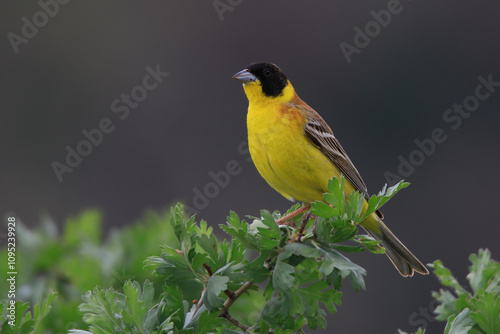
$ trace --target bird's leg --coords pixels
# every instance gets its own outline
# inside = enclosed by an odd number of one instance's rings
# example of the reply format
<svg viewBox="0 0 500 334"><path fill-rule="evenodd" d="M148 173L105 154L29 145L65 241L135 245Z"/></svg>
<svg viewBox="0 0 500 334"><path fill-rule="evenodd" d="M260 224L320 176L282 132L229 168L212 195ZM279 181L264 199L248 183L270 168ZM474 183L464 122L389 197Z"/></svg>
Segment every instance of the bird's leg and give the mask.
<svg viewBox="0 0 500 334"><path fill-rule="evenodd" d="M287 221L302 213L310 209L310 204L303 204L302 207L288 214L276 221L278 225L286 225Z"/></svg>
<svg viewBox="0 0 500 334"><path fill-rule="evenodd" d="M297 233L297 241L300 242L303 235L303 234L305 227L311 216L311 212L310 211L306 213L305 213L302 218L301 221L301 225Z"/></svg>
<svg viewBox="0 0 500 334"><path fill-rule="evenodd" d="M315 238L316 236L316 231L318 218L317 216L313 216L314 218L314 223L313 234Z"/></svg>
<svg viewBox="0 0 500 334"><path fill-rule="evenodd" d="M309 219L313 218L314 220L314 225L313 232L315 235L316 226L318 217L314 215L309 211L310 212L305 213L302 218L301 221L301 225L296 234L294 234L290 241L293 242L301 242L301 239L303 235L305 228L309 220Z"/></svg>

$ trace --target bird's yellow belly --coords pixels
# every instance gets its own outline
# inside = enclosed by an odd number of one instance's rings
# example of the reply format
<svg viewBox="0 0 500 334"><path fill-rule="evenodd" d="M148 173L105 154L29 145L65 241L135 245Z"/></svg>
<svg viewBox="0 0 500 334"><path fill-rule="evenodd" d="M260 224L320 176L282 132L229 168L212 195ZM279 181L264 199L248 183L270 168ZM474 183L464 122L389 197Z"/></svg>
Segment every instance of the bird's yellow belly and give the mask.
<svg viewBox="0 0 500 334"><path fill-rule="evenodd" d="M293 113L281 112L277 110L254 110L250 107L247 121L250 153L255 164L262 177L275 189L288 199L294 199L302 202L309 203L318 200L323 201L322 194L326 192L328 180L333 176L340 178L340 173L329 159L303 135L303 121L292 117ZM264 112L268 113L266 117L257 117ZM294 132L289 130L295 128ZM269 118L269 114L274 115Z"/></svg>

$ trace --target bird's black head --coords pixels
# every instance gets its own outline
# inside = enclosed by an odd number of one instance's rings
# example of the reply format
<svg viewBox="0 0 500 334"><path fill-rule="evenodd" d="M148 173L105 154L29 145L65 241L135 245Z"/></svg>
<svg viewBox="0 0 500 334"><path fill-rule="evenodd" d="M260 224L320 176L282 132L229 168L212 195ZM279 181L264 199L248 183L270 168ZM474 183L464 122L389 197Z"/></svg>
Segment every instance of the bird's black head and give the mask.
<svg viewBox="0 0 500 334"><path fill-rule="evenodd" d="M283 72L281 71L279 67L271 63L263 62L259 62L250 64L246 69L252 74L261 82L262 88L263 93L267 96L274 97L281 95L288 82L287 78Z"/></svg>

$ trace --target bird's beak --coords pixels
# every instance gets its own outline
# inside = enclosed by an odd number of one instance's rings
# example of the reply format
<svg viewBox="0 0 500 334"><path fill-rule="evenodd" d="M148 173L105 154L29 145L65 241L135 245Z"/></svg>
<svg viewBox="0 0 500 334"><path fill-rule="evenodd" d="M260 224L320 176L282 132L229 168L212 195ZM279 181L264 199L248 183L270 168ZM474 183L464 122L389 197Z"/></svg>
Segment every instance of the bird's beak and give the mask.
<svg viewBox="0 0 500 334"><path fill-rule="evenodd" d="M235 74L232 78L237 80L243 83L244 84L250 82L255 82L257 79L257 77L251 73L246 69L243 70Z"/></svg>

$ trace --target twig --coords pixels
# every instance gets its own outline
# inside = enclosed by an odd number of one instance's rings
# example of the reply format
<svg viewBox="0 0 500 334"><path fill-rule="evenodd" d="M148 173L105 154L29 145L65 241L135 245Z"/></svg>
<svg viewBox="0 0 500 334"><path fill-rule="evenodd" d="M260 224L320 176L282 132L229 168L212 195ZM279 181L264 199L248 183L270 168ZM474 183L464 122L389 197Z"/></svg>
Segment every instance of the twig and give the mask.
<svg viewBox="0 0 500 334"><path fill-rule="evenodd" d="M224 306L219 317L225 318L229 321L237 326L246 332L250 328L242 324L236 319L231 316L228 312L229 307L254 283L250 282L246 282L235 292L227 288L224 292L228 298L224 304ZM205 290L203 290L202 294L194 312L196 315L196 313L202 305L205 292ZM203 266L211 277L213 274L211 267L204 263Z"/></svg>
<svg viewBox="0 0 500 334"><path fill-rule="evenodd" d="M245 332L245 333L249 331L250 327L246 326L242 324L236 319L231 316L228 312L225 312L221 313L220 317L222 317L226 319L230 322L237 326Z"/></svg>
<svg viewBox="0 0 500 334"><path fill-rule="evenodd" d="M228 289L224 291L224 293L227 297L232 299L233 297L234 299L235 294L232 290Z"/></svg>
<svg viewBox="0 0 500 334"><path fill-rule="evenodd" d="M243 330L245 333L248 332L250 327L248 327L242 324L236 319L231 316L228 312L229 307L245 292L254 284L251 282L245 282L239 289L234 292L230 291L229 289L224 292L228 297L224 304L219 317L223 317Z"/></svg>
<svg viewBox="0 0 500 334"><path fill-rule="evenodd" d="M210 277L211 276L213 275L211 267L209 266L205 263L203 263L203 266L207 271Z"/></svg>
<svg viewBox="0 0 500 334"><path fill-rule="evenodd" d="M308 211L308 212L304 214L302 218L301 225L297 233L297 241L300 242L303 235L304 230L307 223L308 222L311 215L311 211Z"/></svg>
<svg viewBox="0 0 500 334"><path fill-rule="evenodd" d="M254 284L251 282L245 282L239 289L234 292L234 294L225 301L224 306L222 310L222 314L227 313L228 310L231 305L245 292Z"/></svg>
<svg viewBox="0 0 500 334"><path fill-rule="evenodd" d="M196 314L199 309L200 309L204 302L205 289L203 289L202 294L201 293L200 299L196 305L196 310L195 308L194 314Z"/></svg>

